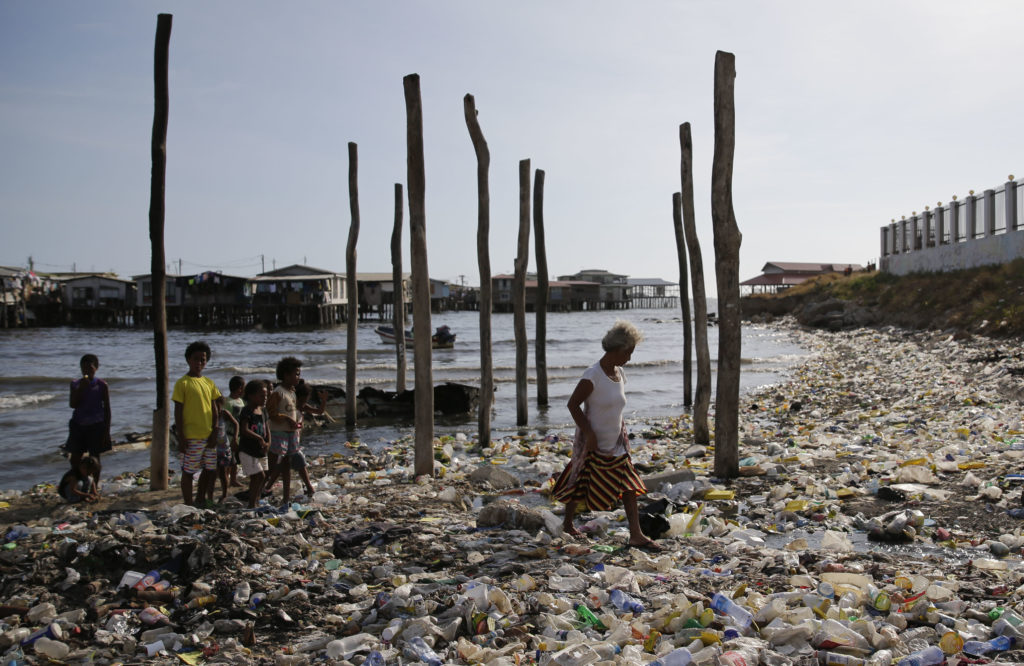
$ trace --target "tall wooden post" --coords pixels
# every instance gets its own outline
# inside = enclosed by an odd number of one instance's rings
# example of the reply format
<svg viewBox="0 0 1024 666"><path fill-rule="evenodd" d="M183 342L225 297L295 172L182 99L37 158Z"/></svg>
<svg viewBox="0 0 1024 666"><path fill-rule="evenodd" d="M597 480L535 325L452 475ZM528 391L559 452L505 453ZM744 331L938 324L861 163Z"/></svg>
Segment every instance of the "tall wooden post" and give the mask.
<svg viewBox="0 0 1024 666"><path fill-rule="evenodd" d="M153 413L153 430L150 454L150 490L165 490L168 486L168 465L169 411L166 303L166 275L164 237L165 215L166 144L169 109L169 91L168 76L169 46L172 24L172 14L159 14L155 41L154 64L155 101L151 148L152 161L149 224L151 244L151 283L156 385L156 407Z"/></svg>
<svg viewBox="0 0 1024 666"><path fill-rule="evenodd" d="M684 406L688 407L692 405L692 336L691 317L688 293L688 280L687 273L688 267L685 238L683 228L681 208L681 193L675 192L672 198L674 235L675 235L679 268L679 278L680 296L684 334L684 348L683 371L684 377L683 400Z"/></svg>
<svg viewBox="0 0 1024 666"><path fill-rule="evenodd" d="M514 317L514 331L516 355L515 368L516 380L516 424L522 426L528 423L527 381L527 357L528 349L525 318L526 304L526 292L525 287L528 253L530 222L530 159L524 159L519 162L520 202L520 214L517 253L514 265L514 275L512 292Z"/></svg>
<svg viewBox="0 0 1024 666"><path fill-rule="evenodd" d="M346 250L347 333L346 360L346 424L350 426L355 425L357 413L356 388L357 343L358 307L359 301L357 274L357 259L356 246L359 232L360 220L358 198L358 162L357 143L348 142L349 168L348 179L351 219Z"/></svg>
<svg viewBox="0 0 1024 666"><path fill-rule="evenodd" d="M692 284L695 338L697 362L697 382L695 400L693 408L694 438L695 443L707 445L710 441L710 432L708 424L708 416L711 392L711 371L707 332L708 331L706 295L701 247L696 229L693 191L692 142L689 122L680 126L682 198L683 222L686 244L689 255Z"/></svg>
<svg viewBox="0 0 1024 666"><path fill-rule="evenodd" d="M477 159L478 220L477 239L477 250L480 281L479 321L480 330L481 395L478 419L478 443L481 447L489 445L491 440L491 409L494 394L491 321L492 307L492 288L489 252L489 172L490 156L489 149L479 124L473 96L468 94L464 98L464 113L467 126Z"/></svg>
<svg viewBox="0 0 1024 666"><path fill-rule="evenodd" d="M418 74L409 74L403 80L407 117L407 181L409 204L414 330L420 333L414 336L414 420L415 428L414 451L414 472L416 476L433 475L433 417L434 407L432 370L430 286L427 262L425 200L425 173L423 141L422 107Z"/></svg>
<svg viewBox="0 0 1024 666"><path fill-rule="evenodd" d="M396 392L402 392L406 390L406 354L404 286L402 274L402 264L401 247L403 216L403 189L401 183L395 183L395 211L393 231L391 239L391 254L393 270L393 328L395 333L396 355Z"/></svg>
<svg viewBox="0 0 1024 666"><path fill-rule="evenodd" d="M739 253L742 237L737 226L732 200L732 176L735 145L735 112L734 99L735 55L720 51L716 53L714 87L714 107L715 141L712 175L712 210L719 310L718 370L716 400L714 474L722 479L738 476L738 418L741 346L741 322L739 300Z"/></svg>
<svg viewBox="0 0 1024 666"><path fill-rule="evenodd" d="M543 200L545 172L539 169L535 171L533 205L535 240L535 255L537 267L537 292L535 306L536 335L535 342L535 354L537 397L538 405L548 405L548 380L546 358L546 320L549 292L549 279L546 258L546 252L543 217Z"/></svg>

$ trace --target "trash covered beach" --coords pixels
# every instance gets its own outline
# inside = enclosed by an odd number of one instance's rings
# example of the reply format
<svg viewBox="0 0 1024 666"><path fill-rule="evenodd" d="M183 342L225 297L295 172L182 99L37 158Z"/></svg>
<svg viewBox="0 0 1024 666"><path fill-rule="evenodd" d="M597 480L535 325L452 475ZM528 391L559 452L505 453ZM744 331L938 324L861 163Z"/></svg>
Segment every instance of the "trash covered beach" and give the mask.
<svg viewBox="0 0 1024 666"><path fill-rule="evenodd" d="M628 547L623 510L580 515L584 539L561 534L561 507L549 501L550 481L568 462L572 433L530 433L478 447L471 432L437 439L434 479L412 477L412 440L398 440L380 449L351 443L340 453L309 460L316 493L282 508L268 504L254 512L233 496L212 511L182 506L178 491L148 492L145 471L105 481L103 501L90 505L62 505L51 485L1 494L0 647L5 663L113 663L589 664L942 664L1024 661L1024 567L1021 562L1024 476L1024 358L1019 343L886 328L831 333L793 329L812 352L788 381L741 398L741 477L728 482L712 477L713 450L693 444L689 417L629 424L634 463L645 475L649 492L640 502L645 529L664 549L658 553Z"/></svg>

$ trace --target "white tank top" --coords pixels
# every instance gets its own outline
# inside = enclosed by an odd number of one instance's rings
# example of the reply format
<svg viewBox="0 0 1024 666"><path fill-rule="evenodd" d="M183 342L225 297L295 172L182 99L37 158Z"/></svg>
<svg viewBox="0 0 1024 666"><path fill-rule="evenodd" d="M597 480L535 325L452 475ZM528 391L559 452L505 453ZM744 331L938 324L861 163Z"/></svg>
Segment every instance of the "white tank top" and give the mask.
<svg viewBox="0 0 1024 666"><path fill-rule="evenodd" d="M582 378L591 382L593 389L584 404L584 411L592 428L596 434L598 451L603 455L620 456L627 452L624 446L619 442L622 426L622 419L626 401L624 386L626 379L622 369L618 368L619 381L615 381L608 377L598 362L585 371Z"/></svg>

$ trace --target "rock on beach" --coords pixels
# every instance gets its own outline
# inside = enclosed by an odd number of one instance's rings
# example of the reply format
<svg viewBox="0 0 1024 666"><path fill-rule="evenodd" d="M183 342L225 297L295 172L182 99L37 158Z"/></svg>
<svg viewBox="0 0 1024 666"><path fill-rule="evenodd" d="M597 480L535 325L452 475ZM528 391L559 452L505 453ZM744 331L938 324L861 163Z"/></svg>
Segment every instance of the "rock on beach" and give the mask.
<svg viewBox="0 0 1024 666"><path fill-rule="evenodd" d="M50 651L66 663L403 663L646 663L684 646L698 665L745 656L764 664L814 664L829 650L880 664L941 643L953 653L1001 635L1024 638L1016 619L1024 616L1021 519L1024 443L1020 344L880 327L827 334L782 323L813 352L788 381L742 398L740 463L751 475L725 482L712 476L713 445L705 456L691 456L690 418L632 423L634 461L652 483L641 505L662 517L661 553L628 548L623 510L579 516L583 539L560 534L561 509L548 496L552 478L568 461L570 434L509 437L480 448L467 438L440 437L436 479L418 481L412 474L412 441L402 440L378 450L351 443L340 453L310 461L317 494L280 508L270 503L254 512L233 496L212 511L182 507L176 490L147 492L145 473L106 480L103 501L90 505L62 505L51 486L2 494L0 569L0 648L6 663L43 663ZM1010 663L1024 658L1020 642L987 655ZM619 607L624 592L640 605Z"/></svg>

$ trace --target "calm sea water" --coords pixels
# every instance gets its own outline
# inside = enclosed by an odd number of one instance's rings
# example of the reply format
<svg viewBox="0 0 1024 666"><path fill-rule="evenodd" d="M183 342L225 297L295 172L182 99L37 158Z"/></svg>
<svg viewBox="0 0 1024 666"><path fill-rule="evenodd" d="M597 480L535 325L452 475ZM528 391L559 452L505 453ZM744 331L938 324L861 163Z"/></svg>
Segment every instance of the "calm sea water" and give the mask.
<svg viewBox="0 0 1024 666"><path fill-rule="evenodd" d="M152 332L139 330L58 328L0 331L0 475L0 488L26 488L43 481L57 481L67 465L57 449L67 436L69 380L78 376L79 357L87 351L98 355L101 363L98 375L110 383L114 440L122 440L124 433L151 431L155 392ZM632 320L646 335L627 368L627 421L635 423L651 418L677 416L683 412L683 332L678 308L605 312L553 313L547 316L547 351L550 407L542 409L536 406L534 376L534 315L527 314L530 380L530 430L568 430L572 422L564 405L582 372L601 356L600 338L618 317ZM171 383L187 371L183 355L188 342L202 338L214 351L206 372L226 394L229 377L273 378L275 364L282 356L295 356L303 361L303 376L310 382L345 386L346 328L304 331L169 331L168 338ZM742 389L746 390L779 381L805 353L786 332L748 325L743 332ZM479 385L479 314L473 311L433 315L432 326L447 324L458 336L455 349L433 351L434 383L450 381ZM515 350L512 314L494 314L492 341L496 396L492 421L494 439L515 432ZM358 330L358 384L394 389L396 366L394 346L381 343L373 328L380 322L362 322ZM412 423L357 426L352 432L339 423L303 436L305 449L313 454L336 450L347 440L357 439L370 445L412 433ZM104 456L104 476L143 469L149 466L149 451L115 451ZM436 425L435 433L464 432L472 438L476 432L476 417ZM709 343L713 368L717 352L717 329L710 328ZM409 349L407 383L413 385L412 353ZM343 413L345 405L336 405L331 413ZM179 467L172 452L171 469Z"/></svg>

